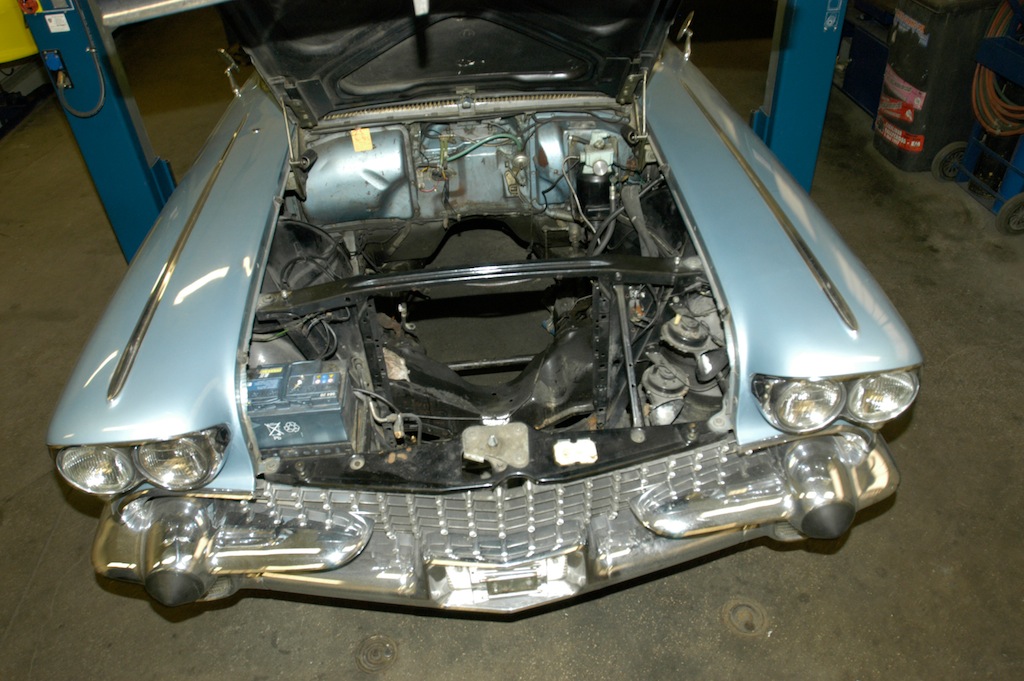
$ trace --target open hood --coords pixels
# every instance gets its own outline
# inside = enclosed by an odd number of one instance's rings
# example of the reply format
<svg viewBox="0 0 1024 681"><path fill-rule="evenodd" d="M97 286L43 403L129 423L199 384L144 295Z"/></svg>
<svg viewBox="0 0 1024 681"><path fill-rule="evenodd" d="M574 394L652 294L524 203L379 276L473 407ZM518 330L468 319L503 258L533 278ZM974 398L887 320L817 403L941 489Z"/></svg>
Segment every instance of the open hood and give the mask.
<svg viewBox="0 0 1024 681"><path fill-rule="evenodd" d="M630 100L645 67L649 69L658 55L680 0L432 0L427 13L417 17L414 5L428 4L420 0L374 0L370 2L325 2L321 0L244 0L223 5L225 18L275 94L293 110L303 126L310 126L329 113L415 100L535 92L565 92L609 95L623 101Z"/></svg>

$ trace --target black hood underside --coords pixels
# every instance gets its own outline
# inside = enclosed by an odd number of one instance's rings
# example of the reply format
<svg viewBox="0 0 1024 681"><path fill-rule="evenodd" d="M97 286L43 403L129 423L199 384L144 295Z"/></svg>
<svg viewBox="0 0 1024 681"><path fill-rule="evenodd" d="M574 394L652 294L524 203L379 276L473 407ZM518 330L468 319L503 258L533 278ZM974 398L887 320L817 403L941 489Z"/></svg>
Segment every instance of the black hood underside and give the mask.
<svg viewBox="0 0 1024 681"><path fill-rule="evenodd" d="M337 2L322 0L243 0L223 5L225 18L275 94L290 106L304 125L311 125L328 113L417 100L530 92L602 94L622 100L629 97L643 68L650 68L657 57L680 0L433 0L426 15L416 17L412 0L375 0L371 2Z"/></svg>

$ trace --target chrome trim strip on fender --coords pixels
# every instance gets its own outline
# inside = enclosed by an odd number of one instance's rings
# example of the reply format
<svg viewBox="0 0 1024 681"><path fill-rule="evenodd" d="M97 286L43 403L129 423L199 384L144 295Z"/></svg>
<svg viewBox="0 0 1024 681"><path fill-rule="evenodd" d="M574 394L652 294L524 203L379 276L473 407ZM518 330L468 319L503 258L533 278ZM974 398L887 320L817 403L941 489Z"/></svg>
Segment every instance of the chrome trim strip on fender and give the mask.
<svg viewBox="0 0 1024 681"><path fill-rule="evenodd" d="M141 345L165 292L185 246L195 226L229 153L248 119L247 113L233 133L198 198L151 292L141 315L131 335L111 378L107 394L107 400L112 401L116 399L124 387Z"/></svg>
<svg viewBox="0 0 1024 681"><path fill-rule="evenodd" d="M691 88L685 81L680 81L683 87L742 169L767 205L802 258L821 288L848 328L854 331L859 331L859 325L851 309L794 225L792 221L747 160Z"/></svg>

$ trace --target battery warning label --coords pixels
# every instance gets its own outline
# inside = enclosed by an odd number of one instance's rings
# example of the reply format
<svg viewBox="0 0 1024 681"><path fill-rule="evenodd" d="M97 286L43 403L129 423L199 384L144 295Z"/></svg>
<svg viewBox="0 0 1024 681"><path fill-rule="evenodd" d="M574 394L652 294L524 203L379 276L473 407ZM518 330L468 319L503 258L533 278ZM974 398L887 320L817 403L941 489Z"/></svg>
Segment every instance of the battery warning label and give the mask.
<svg viewBox="0 0 1024 681"><path fill-rule="evenodd" d="M875 129L885 141L902 150L912 153L921 153L924 144L925 136L920 134L911 134L894 125L880 115L876 118L875 125Z"/></svg>

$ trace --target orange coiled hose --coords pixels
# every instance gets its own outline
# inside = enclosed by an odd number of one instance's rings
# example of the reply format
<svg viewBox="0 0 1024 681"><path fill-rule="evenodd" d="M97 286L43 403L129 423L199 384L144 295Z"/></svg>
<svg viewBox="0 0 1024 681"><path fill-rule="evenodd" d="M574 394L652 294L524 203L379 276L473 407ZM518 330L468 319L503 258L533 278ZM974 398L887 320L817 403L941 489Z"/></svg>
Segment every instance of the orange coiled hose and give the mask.
<svg viewBox="0 0 1024 681"><path fill-rule="evenodd" d="M1024 134L1024 105L1013 101L1006 95L1006 83L991 70L979 64L976 68L973 81L972 96L972 105L976 119L988 133L999 137L1014 136ZM1020 38L1022 28L1021 23L1017 22L1009 3L1004 3L996 10L985 37L990 38L1008 35Z"/></svg>

